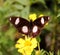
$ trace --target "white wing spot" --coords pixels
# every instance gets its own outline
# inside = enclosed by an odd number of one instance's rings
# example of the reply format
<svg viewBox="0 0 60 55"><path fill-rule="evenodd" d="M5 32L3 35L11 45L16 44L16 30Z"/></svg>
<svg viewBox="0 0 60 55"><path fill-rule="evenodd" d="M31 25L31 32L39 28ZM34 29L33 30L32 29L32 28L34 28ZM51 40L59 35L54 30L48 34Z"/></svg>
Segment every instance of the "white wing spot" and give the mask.
<svg viewBox="0 0 60 55"><path fill-rule="evenodd" d="M32 31L34 32L32 33L36 33L38 31L38 27L36 26L34 26Z"/></svg>
<svg viewBox="0 0 60 55"><path fill-rule="evenodd" d="M22 29L23 32L26 33L28 32L28 27L27 26L23 26Z"/></svg>
<svg viewBox="0 0 60 55"><path fill-rule="evenodd" d="M48 17L48 21L50 18L51 17Z"/></svg>
<svg viewBox="0 0 60 55"><path fill-rule="evenodd" d="M11 21L11 16L10 19Z"/></svg>
<svg viewBox="0 0 60 55"><path fill-rule="evenodd" d="M41 23L44 24L44 18L42 16L41 21Z"/></svg>
<svg viewBox="0 0 60 55"><path fill-rule="evenodd" d="M16 25L20 22L19 18L17 18L15 22L15 26Z"/></svg>

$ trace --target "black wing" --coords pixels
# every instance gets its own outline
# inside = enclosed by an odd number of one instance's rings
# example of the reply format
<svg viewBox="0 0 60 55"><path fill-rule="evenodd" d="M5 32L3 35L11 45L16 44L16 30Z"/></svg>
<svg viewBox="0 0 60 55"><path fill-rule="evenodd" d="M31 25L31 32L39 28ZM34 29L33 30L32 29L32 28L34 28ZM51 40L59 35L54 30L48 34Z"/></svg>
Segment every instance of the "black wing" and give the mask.
<svg viewBox="0 0 60 55"><path fill-rule="evenodd" d="M20 17L10 17L9 21L10 19L10 21L16 28L20 33L28 35L29 33L29 21L27 21L27 20Z"/></svg>
<svg viewBox="0 0 60 55"><path fill-rule="evenodd" d="M41 31L41 30L48 21L49 21L50 17L46 16L44 16L37 18L33 23L32 34L33 36L37 36ZM35 32L33 31L34 29L35 27Z"/></svg>
<svg viewBox="0 0 60 55"><path fill-rule="evenodd" d="M50 17L48 16L44 16L37 18L34 22L33 21L34 25L36 25L41 28L44 27L45 24L49 21Z"/></svg>

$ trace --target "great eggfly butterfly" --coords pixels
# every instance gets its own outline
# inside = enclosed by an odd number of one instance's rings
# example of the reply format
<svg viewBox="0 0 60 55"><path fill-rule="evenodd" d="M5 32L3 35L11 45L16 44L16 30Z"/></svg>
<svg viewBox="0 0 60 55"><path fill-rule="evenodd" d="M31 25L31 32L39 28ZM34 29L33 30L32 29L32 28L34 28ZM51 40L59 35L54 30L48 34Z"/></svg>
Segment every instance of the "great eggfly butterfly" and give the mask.
<svg viewBox="0 0 60 55"><path fill-rule="evenodd" d="M50 17L46 16L43 16L38 18L34 21L31 20L29 21L23 18L19 17L10 17L10 19L9 19L12 24L17 28L18 32L22 33L23 34L28 35L34 37L38 35L41 31L44 26L49 20Z"/></svg>

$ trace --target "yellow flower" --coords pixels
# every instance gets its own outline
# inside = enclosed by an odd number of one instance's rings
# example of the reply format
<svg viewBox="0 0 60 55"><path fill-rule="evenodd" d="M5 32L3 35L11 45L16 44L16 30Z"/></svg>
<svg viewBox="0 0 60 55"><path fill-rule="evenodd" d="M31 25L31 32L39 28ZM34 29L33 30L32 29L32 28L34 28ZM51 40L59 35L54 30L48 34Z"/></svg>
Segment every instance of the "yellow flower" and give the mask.
<svg viewBox="0 0 60 55"><path fill-rule="evenodd" d="M40 55L40 51L38 50L37 50L35 55Z"/></svg>
<svg viewBox="0 0 60 55"><path fill-rule="evenodd" d="M45 15L41 14L38 16L41 17Z"/></svg>
<svg viewBox="0 0 60 55"><path fill-rule="evenodd" d="M33 21L36 20L37 16L36 14L30 14L29 17L29 19Z"/></svg>
<svg viewBox="0 0 60 55"><path fill-rule="evenodd" d="M45 24L48 25L48 23Z"/></svg>
<svg viewBox="0 0 60 55"><path fill-rule="evenodd" d="M18 43L14 46L17 48L18 48L18 52L22 53L24 55L31 55L31 54L33 50L33 49L37 47L37 42L36 38L32 38L28 37L25 36L25 39L20 38L17 42Z"/></svg>

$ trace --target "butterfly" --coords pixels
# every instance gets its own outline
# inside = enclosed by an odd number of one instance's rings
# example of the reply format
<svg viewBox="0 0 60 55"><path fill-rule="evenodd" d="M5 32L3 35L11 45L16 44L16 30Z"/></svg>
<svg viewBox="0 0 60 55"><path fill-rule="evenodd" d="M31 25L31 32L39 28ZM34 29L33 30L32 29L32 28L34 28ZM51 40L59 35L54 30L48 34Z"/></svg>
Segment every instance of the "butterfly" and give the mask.
<svg viewBox="0 0 60 55"><path fill-rule="evenodd" d="M27 35L31 37L35 37L41 33L41 31L46 23L49 21L50 17L48 16L44 16L40 17L33 21L31 20L29 21L21 17L10 17L9 20L16 28L20 34L21 33Z"/></svg>

